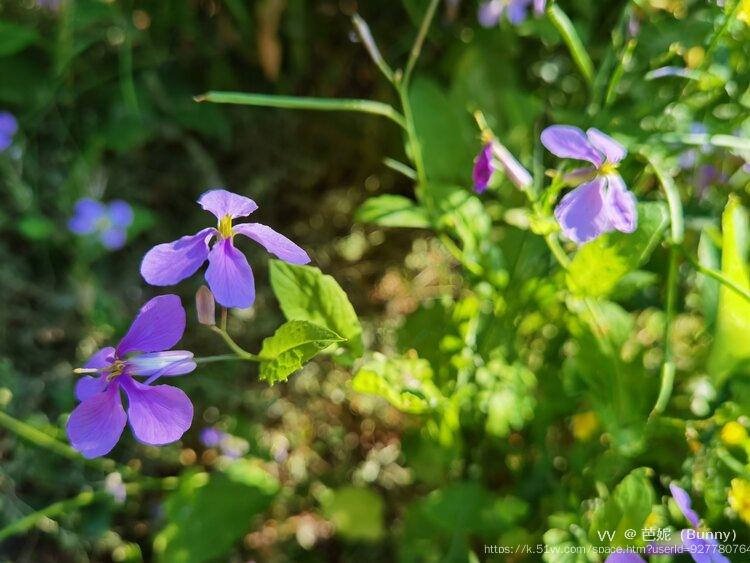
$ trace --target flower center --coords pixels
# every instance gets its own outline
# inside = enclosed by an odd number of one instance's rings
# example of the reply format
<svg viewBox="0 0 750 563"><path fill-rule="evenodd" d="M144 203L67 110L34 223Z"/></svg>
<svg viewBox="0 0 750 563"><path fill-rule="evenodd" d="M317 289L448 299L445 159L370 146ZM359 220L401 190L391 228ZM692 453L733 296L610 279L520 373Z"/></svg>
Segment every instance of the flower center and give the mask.
<svg viewBox="0 0 750 563"><path fill-rule="evenodd" d="M233 234L232 225L232 218L230 215L226 215L220 219L218 225L218 229L220 236L224 239L228 239L232 238Z"/></svg>
<svg viewBox="0 0 750 563"><path fill-rule="evenodd" d="M109 372L107 376L107 380L110 381L115 378L121 375L125 368L125 362L121 360L115 360L115 362L111 364L107 371Z"/></svg>
<svg viewBox="0 0 750 563"><path fill-rule="evenodd" d="M599 170L602 175L607 175L615 173L617 170L618 165L614 163L608 162L604 162L606 163L602 164Z"/></svg>

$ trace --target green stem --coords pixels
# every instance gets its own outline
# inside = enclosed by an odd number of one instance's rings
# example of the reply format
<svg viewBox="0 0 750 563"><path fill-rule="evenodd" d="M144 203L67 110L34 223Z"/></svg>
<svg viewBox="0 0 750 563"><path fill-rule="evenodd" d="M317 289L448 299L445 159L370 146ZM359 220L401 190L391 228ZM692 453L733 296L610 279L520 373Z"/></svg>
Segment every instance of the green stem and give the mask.
<svg viewBox="0 0 750 563"><path fill-rule="evenodd" d="M4 411L0 411L0 425L21 438L42 448L77 462L82 462L87 465L106 472L119 471L126 477L132 477L137 474L127 466L119 467L113 460L105 458L86 459L82 457L80 453L65 443L61 442L37 428L13 417Z"/></svg>
<svg viewBox="0 0 750 563"><path fill-rule="evenodd" d="M681 245L684 239L684 227L683 210L679 192L671 176L667 175L665 172L656 162L643 152L640 153L649 164L653 170L661 186L665 193L670 215L671 231L670 242L675 245Z"/></svg>
<svg viewBox="0 0 750 563"><path fill-rule="evenodd" d="M633 39L628 42L625 52L619 61L617 66L613 72L606 91L604 103L605 108L610 106L615 100L617 93L617 89L625 70L631 59L637 43L637 39Z"/></svg>
<svg viewBox="0 0 750 563"><path fill-rule="evenodd" d="M553 24L557 29L569 50L574 61L578 67L587 85L591 89L593 86L595 73L593 64L574 26L571 21L565 13L556 3L552 3L547 8L546 12Z"/></svg>
<svg viewBox="0 0 750 563"><path fill-rule="evenodd" d="M478 277L483 277L485 272L483 267L479 264L473 261L467 259L462 251L450 237L448 234L442 233L439 236L440 240L454 258L469 272Z"/></svg>
<svg viewBox="0 0 750 563"><path fill-rule="evenodd" d="M661 383L656 402L648 418L653 418L664 412L672 395L676 368L673 358L672 343L672 328L676 307L678 276L678 247L672 245L670 249L668 277L667 281L666 314L664 322L664 361L661 372Z"/></svg>
<svg viewBox="0 0 750 563"><path fill-rule="evenodd" d="M369 27L365 20L358 14L352 15L352 22L359 37L372 60L389 82L394 83L394 73L383 57L372 35Z"/></svg>
<svg viewBox="0 0 750 563"><path fill-rule="evenodd" d="M546 243L555 258L561 267L566 270L570 268L571 261L570 259L563 249L554 233L549 233L544 238Z"/></svg>
<svg viewBox="0 0 750 563"><path fill-rule="evenodd" d="M194 362L197 364L207 364L216 362L227 361L243 361L244 359L235 354L228 354L226 355L221 355L211 356L199 358L194 358Z"/></svg>
<svg viewBox="0 0 750 563"><path fill-rule="evenodd" d="M722 447L716 449L716 456L729 468L746 479L750 479L750 471L748 471L744 464L738 460L728 451Z"/></svg>
<svg viewBox="0 0 750 563"><path fill-rule="evenodd" d="M417 135L407 88L403 84L398 86L398 91L405 117L405 128L407 133L407 137L416 170L418 183L423 186L427 184L426 170L424 164L421 146Z"/></svg>
<svg viewBox="0 0 750 563"><path fill-rule="evenodd" d="M416 171L408 165L389 157L385 157L383 160L383 164L389 168L399 173L412 180L416 180L417 176Z"/></svg>
<svg viewBox="0 0 750 563"><path fill-rule="evenodd" d="M216 326L209 327L222 338L227 345L234 353L239 360L254 361L260 361L260 357L248 352L239 346L231 337L227 332Z"/></svg>
<svg viewBox="0 0 750 563"><path fill-rule="evenodd" d="M680 247L685 257L688 261L698 272L715 280L730 289L749 302L750 302L750 292L725 276L721 272L705 266L688 254L686 249L684 247Z"/></svg>
<svg viewBox="0 0 750 563"><path fill-rule="evenodd" d="M386 117L401 127L406 128L404 117L391 106L381 102L360 99L300 97L233 92L220 92L212 91L194 98L198 102L206 102L292 109L320 111L346 111L364 113Z"/></svg>
<svg viewBox="0 0 750 563"><path fill-rule="evenodd" d="M415 66L418 60L425 40L438 6L440 0L431 0L422 21L416 38L411 49L401 82L402 86L407 89Z"/></svg>

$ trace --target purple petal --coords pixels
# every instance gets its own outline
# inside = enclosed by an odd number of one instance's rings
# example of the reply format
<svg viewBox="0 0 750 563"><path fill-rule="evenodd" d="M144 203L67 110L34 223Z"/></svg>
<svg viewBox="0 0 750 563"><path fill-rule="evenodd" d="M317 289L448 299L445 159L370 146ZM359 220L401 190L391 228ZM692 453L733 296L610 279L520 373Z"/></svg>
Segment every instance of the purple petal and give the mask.
<svg viewBox="0 0 750 563"><path fill-rule="evenodd" d="M635 197L627 188L622 178L619 174L611 174L605 177L608 184L608 188L606 198L609 219L613 227L617 230L626 233L631 233L635 231L637 227L637 202Z"/></svg>
<svg viewBox="0 0 750 563"><path fill-rule="evenodd" d="M605 561L605 563L645 563L647 561L634 552L619 551L613 553L609 555Z"/></svg>
<svg viewBox="0 0 750 563"><path fill-rule="evenodd" d="M212 227L200 231L194 235L182 237L176 241L155 246L144 256L141 266L141 274L145 281L151 285L162 286L173 285L192 275L206 260L209 252L208 243L210 239L217 232Z"/></svg>
<svg viewBox="0 0 750 563"><path fill-rule="evenodd" d="M672 483L669 486L671 494L677 505L680 510L693 527L698 527L700 519L696 512L691 507L692 502L687 492L676 484Z"/></svg>
<svg viewBox="0 0 750 563"><path fill-rule="evenodd" d="M198 202L204 209L212 213L219 219L228 215L234 218L247 216L254 212L258 207L254 201L246 197L221 189L215 189L204 193L199 199Z"/></svg>
<svg viewBox="0 0 750 563"><path fill-rule="evenodd" d="M116 250L122 248L126 241L127 235L124 229L111 227L100 233L100 239L104 247L110 250Z"/></svg>
<svg viewBox="0 0 750 563"><path fill-rule="evenodd" d="M141 309L127 333L123 338L117 348L117 356L121 358L127 353L136 351L145 353L164 351L172 347L179 341L183 334L186 322L186 315L179 298L175 295L168 294L156 297L148 301Z"/></svg>
<svg viewBox="0 0 750 563"><path fill-rule="evenodd" d="M728 563L731 561L721 553L719 544L714 538L705 538L707 539L693 537L698 534L696 530L688 529L681 531L681 538L686 550L691 556L696 563Z"/></svg>
<svg viewBox="0 0 750 563"><path fill-rule="evenodd" d="M227 434L218 429L214 427L208 427L201 430L200 435L200 440L205 447L214 447L220 444L220 442L226 438Z"/></svg>
<svg viewBox="0 0 750 563"><path fill-rule="evenodd" d="M77 382L75 388L75 395L78 401L83 402L97 394L106 390L107 386L107 374L103 374L97 377L87 376L81 377Z"/></svg>
<svg viewBox="0 0 750 563"><path fill-rule="evenodd" d="M114 360L115 349L112 347L104 347L98 351L92 356L89 359L84 365L85 368L95 368L97 369L106 367L111 364Z"/></svg>
<svg viewBox="0 0 750 563"><path fill-rule="evenodd" d="M511 0L507 8L507 16L512 25L519 25L526 20L528 13L528 7L532 0Z"/></svg>
<svg viewBox="0 0 750 563"><path fill-rule="evenodd" d="M127 417L122 407L117 384L111 384L105 392L95 394L78 405L70 415L67 425L67 432L71 445L85 457L89 459L105 455L115 446L124 428Z"/></svg>
<svg viewBox="0 0 750 563"><path fill-rule="evenodd" d="M571 158L579 160L586 160L598 167L603 163L603 156L592 145L582 130L576 127L561 125L555 125L547 128L541 133L541 141L548 150L560 158Z"/></svg>
<svg viewBox="0 0 750 563"><path fill-rule="evenodd" d="M596 175L597 171L594 167L584 167L582 168L577 168L566 173L563 178L566 183L573 186L577 186L585 182L593 180Z"/></svg>
<svg viewBox="0 0 750 563"><path fill-rule="evenodd" d="M132 376L144 376L148 378L144 384L149 384L163 376L174 376L183 375L191 372L196 368L196 364L193 358L193 353L185 350L177 350L173 351L169 351L141 354L128 359L127 363L130 368L128 374Z"/></svg>
<svg viewBox="0 0 750 563"><path fill-rule="evenodd" d="M128 203L122 200L114 200L109 203L107 214L111 224L115 227L126 229L132 224L134 216L132 208Z"/></svg>
<svg viewBox="0 0 750 563"><path fill-rule="evenodd" d="M621 144L609 136L599 130L594 128L587 129L587 136L591 144L599 151L606 156L606 160L611 163L616 164L622 161L627 154L627 149Z"/></svg>
<svg viewBox="0 0 750 563"><path fill-rule="evenodd" d="M15 134L18 128L17 122L14 116L7 112L0 112L0 152L5 151L12 143L14 134Z"/></svg>
<svg viewBox="0 0 750 563"><path fill-rule="evenodd" d="M88 234L92 233L96 230L98 222L106 216L106 207L100 202L89 198L79 199L75 206L73 216L68 223L69 230L77 234Z"/></svg>
<svg viewBox="0 0 750 563"><path fill-rule="evenodd" d="M480 4L477 14L478 21L481 26L487 28L493 27L497 25L505 7L502 0L490 0Z"/></svg>
<svg viewBox="0 0 750 563"><path fill-rule="evenodd" d="M259 223L242 223L234 226L234 231L239 234L245 235L262 246L268 251L284 261L294 264L306 264L310 262L308 254L300 247L284 236L267 226Z"/></svg>
<svg viewBox="0 0 750 563"><path fill-rule="evenodd" d="M519 189L525 189L530 186L533 182L532 176L504 145L496 141L493 145L493 152L500 162L508 179Z"/></svg>
<svg viewBox="0 0 750 563"><path fill-rule="evenodd" d="M582 185L564 196L555 210L555 215L564 234L572 240L580 244L590 241L604 233L612 230L612 226L609 220L608 208L605 204L603 191L605 182L603 178L598 178L593 181Z"/></svg>
<svg viewBox="0 0 750 563"><path fill-rule="evenodd" d="M475 192L482 193L486 190L491 179L494 169L492 165L492 143L489 143L484 146L476 157L472 173Z"/></svg>
<svg viewBox="0 0 750 563"><path fill-rule="evenodd" d="M546 0L534 0L534 10L537 15L539 15L543 14L546 8Z"/></svg>
<svg viewBox="0 0 750 563"><path fill-rule="evenodd" d="M128 397L128 420L134 434L140 442L150 445L164 445L178 440L191 425L193 416L193 406L187 395L181 390L175 387L167 385L150 386L139 383L128 376L122 376L122 386Z"/></svg>
<svg viewBox="0 0 750 563"><path fill-rule="evenodd" d="M244 308L249 307L253 304L255 297L254 280L252 271L244 255L233 246L231 239L225 239L215 244L208 256L209 266L206 271L205 278L217 302L226 307L233 307Z"/></svg>

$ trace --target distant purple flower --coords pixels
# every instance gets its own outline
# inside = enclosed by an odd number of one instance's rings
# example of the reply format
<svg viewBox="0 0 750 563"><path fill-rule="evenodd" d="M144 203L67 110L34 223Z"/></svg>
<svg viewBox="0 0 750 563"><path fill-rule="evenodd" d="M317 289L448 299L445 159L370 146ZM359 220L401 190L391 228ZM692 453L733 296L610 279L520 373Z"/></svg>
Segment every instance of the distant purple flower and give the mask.
<svg viewBox="0 0 750 563"><path fill-rule="evenodd" d="M216 189L204 193L197 202L205 209L214 214L218 220L217 228L206 228L193 235L185 236L174 242L157 245L146 254L141 265L141 274L148 284L159 286L173 285L192 275L208 259L209 265L205 274L205 278L217 302L226 307L248 307L253 304L255 297L253 273L245 257L234 245L234 235L240 234L250 238L281 259L292 264L306 264L311 260L306 252L287 238L269 227L259 223L232 224L233 219L250 215L258 206L253 200L222 189ZM217 237L216 243L209 249L209 244L213 237Z"/></svg>
<svg viewBox="0 0 750 563"><path fill-rule="evenodd" d="M718 542L712 537L708 536L706 532L698 530L700 523L700 519L698 515L692 508L692 502L687 492L673 483L669 486L673 498L678 507L693 528L680 531L681 542L685 549L697 563L729 563L729 559L720 553Z"/></svg>
<svg viewBox="0 0 750 563"><path fill-rule="evenodd" d="M220 430L215 427L207 427L202 429L200 433L200 440L205 447L214 447L218 445L227 435L226 433Z"/></svg>
<svg viewBox="0 0 750 563"><path fill-rule="evenodd" d="M18 129L18 124L16 119L10 112L0 112L0 152L3 152L9 148L12 143L13 138Z"/></svg>
<svg viewBox="0 0 750 563"><path fill-rule="evenodd" d="M208 427L201 430L200 439L205 447L213 448L218 447L222 454L227 457L234 459L241 457L248 451L248 443L242 439L222 431L215 427Z"/></svg>
<svg viewBox="0 0 750 563"><path fill-rule="evenodd" d="M494 172L496 170L493 159L493 155L501 165L506 176L515 186L522 190L528 188L532 183L532 178L530 174L512 154L508 149L497 140L493 140L485 145L475 159L475 163L472 174L474 183L474 188L477 193L482 193L486 190Z"/></svg>
<svg viewBox="0 0 750 563"><path fill-rule="evenodd" d="M546 0L489 0L481 3L479 7L477 17L481 26L487 28L497 26L504 12L512 25L519 25L525 21L528 16L529 8L533 5L534 12L539 15L544 12L546 4Z"/></svg>
<svg viewBox="0 0 750 563"><path fill-rule="evenodd" d="M97 234L102 244L110 250L116 250L125 245L127 230L133 220L133 212L131 207L127 202L120 200L114 200L107 205L89 198L83 198L76 203L73 216L68 223L69 230L80 235Z"/></svg>
<svg viewBox="0 0 750 563"><path fill-rule="evenodd" d="M587 181L564 196L555 210L555 215L564 235L580 244L590 241L605 233L616 230L627 233L633 233L637 226L637 215L636 200L617 171L617 165L628 155L625 147L599 130L592 128L585 133L577 127L556 125L542 131L541 141L548 150L560 158L571 158L590 162L593 166L573 171L572 176L585 177Z"/></svg>
<svg viewBox="0 0 750 563"><path fill-rule="evenodd" d="M182 350L169 350L182 338L186 321L185 311L177 295L163 295L152 299L143 306L117 348L107 347L101 349L89 359L83 368L97 370L98 377L84 376L77 382L75 393L80 403L72 412L67 424L67 433L72 446L86 458L95 458L106 454L115 446L128 420L135 436L140 442L150 445L164 445L178 440L191 424L193 413L192 403L184 392L171 385L149 385L160 377L182 375L193 371L196 366L191 352ZM120 388L128 397L127 416L121 402ZM135 381L135 376L148 378L142 383Z"/></svg>
<svg viewBox="0 0 750 563"><path fill-rule="evenodd" d="M121 475L119 472L114 472L107 475L104 482L104 488L114 499L118 503L122 503L126 500L127 494L126 488Z"/></svg>
<svg viewBox="0 0 750 563"><path fill-rule="evenodd" d="M55 11L61 6L62 0L36 0L37 5L43 8L48 10Z"/></svg>

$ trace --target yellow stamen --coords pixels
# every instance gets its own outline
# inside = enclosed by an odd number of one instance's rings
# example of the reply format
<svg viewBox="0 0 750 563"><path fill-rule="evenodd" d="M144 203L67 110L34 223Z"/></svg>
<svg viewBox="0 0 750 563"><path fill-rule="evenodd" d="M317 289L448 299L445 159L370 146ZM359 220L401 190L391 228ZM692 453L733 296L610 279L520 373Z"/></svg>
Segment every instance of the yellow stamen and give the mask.
<svg viewBox="0 0 750 563"><path fill-rule="evenodd" d="M600 168L600 174L603 175L608 175L616 172L617 168L617 164L616 164L609 162L605 162Z"/></svg>
<svg viewBox="0 0 750 563"><path fill-rule="evenodd" d="M226 215L219 220L218 229L220 236L224 239L228 239L232 238L233 234L232 225L232 219L230 215Z"/></svg>

